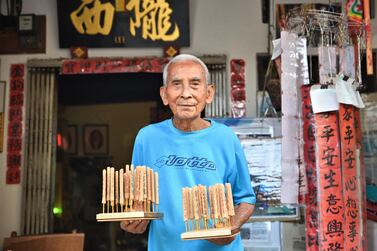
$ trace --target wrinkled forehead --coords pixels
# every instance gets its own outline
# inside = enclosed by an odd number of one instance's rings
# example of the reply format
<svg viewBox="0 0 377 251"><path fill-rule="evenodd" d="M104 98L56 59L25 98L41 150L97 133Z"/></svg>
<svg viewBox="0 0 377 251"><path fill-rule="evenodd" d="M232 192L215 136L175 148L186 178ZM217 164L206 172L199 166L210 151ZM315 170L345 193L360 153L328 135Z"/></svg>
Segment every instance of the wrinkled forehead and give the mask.
<svg viewBox="0 0 377 251"><path fill-rule="evenodd" d="M187 78L192 79L201 80L205 81L205 72L203 68L198 62L192 61L178 61L180 62L175 62L170 65L168 69L168 81L170 81L174 79L178 79Z"/></svg>

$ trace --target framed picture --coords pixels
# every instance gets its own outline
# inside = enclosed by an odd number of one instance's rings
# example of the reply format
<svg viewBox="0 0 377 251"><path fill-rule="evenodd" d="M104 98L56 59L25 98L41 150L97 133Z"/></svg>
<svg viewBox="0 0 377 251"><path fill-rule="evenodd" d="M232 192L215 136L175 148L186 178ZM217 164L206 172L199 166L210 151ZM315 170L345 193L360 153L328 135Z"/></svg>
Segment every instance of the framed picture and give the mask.
<svg viewBox="0 0 377 251"><path fill-rule="evenodd" d="M76 155L78 151L78 130L76 125L68 125L66 139L66 150L69 154Z"/></svg>
<svg viewBox="0 0 377 251"><path fill-rule="evenodd" d="M109 151L109 134L108 125L104 124L88 124L83 126L83 137L84 135L83 146L84 154L89 155L107 155Z"/></svg>

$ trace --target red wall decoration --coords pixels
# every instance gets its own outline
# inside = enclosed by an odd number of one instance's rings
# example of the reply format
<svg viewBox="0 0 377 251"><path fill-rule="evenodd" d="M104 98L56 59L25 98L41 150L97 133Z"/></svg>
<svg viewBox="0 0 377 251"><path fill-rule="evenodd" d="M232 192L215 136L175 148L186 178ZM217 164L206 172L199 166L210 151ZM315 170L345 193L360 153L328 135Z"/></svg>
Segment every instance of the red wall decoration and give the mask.
<svg viewBox="0 0 377 251"><path fill-rule="evenodd" d="M357 179L356 160L356 135L354 123L354 117L353 106L340 103L339 116L340 133L343 180L343 185L344 189L343 192L345 207L345 225L344 229L345 237L345 250L356 250L361 246L360 231L360 215L358 195L360 191Z"/></svg>
<svg viewBox="0 0 377 251"><path fill-rule="evenodd" d="M323 112L314 115L315 122L317 127L315 136L316 142L318 181L319 223L319 250L344 250L344 234L345 230L344 215L344 206L343 188L341 164L341 155L339 139L339 125L337 112Z"/></svg>
<svg viewBox="0 0 377 251"><path fill-rule="evenodd" d="M20 184L21 166L22 137L23 119L24 91L24 76L25 68L24 64L11 64L10 81L9 106L8 125L7 153L7 159L6 184Z"/></svg>
<svg viewBox="0 0 377 251"><path fill-rule="evenodd" d="M64 60L62 68L62 74L85 74L108 73L113 73L136 72L143 72L160 73L163 71L163 67L169 62L169 58L161 58L157 57L143 58L137 57L139 58L121 58L114 60L115 59L98 58L74 60Z"/></svg>
<svg viewBox="0 0 377 251"><path fill-rule="evenodd" d="M246 104L245 81L245 61L241 59L234 59L230 61L231 79L231 107L232 117L236 118L245 117L246 115Z"/></svg>
<svg viewBox="0 0 377 251"><path fill-rule="evenodd" d="M355 116L354 120L354 124L356 143L356 150L358 154L357 158L356 167L358 170L359 176L359 180L365 180L365 171L364 158L362 148L362 134L361 125L360 108L353 107L354 116ZM367 243L368 245L367 238L367 211L366 188L366 182L361 182L359 188L361 192L361 196L358 197L360 211L359 215L362 220L361 239L363 250L367 250Z"/></svg>
<svg viewBox="0 0 377 251"><path fill-rule="evenodd" d="M307 193L305 196L305 203L306 207L305 211L306 217L305 216L306 232L306 250L311 251L319 251L318 240L318 229L319 225L318 216L317 187L316 157L315 139L314 116L312 110L310 94L311 85L304 85L301 87L302 101L302 115L303 129L304 151L304 161L306 173L307 181Z"/></svg>

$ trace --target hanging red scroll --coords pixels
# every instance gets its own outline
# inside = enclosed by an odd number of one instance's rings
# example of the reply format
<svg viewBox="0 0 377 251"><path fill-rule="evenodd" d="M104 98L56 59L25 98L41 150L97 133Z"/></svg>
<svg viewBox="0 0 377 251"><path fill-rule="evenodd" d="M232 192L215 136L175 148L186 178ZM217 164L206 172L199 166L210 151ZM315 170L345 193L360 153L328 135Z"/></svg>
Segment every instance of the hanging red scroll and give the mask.
<svg viewBox="0 0 377 251"><path fill-rule="evenodd" d="M354 120L354 124L356 139L356 162L359 176L358 179L363 182L360 182L360 187L361 193L359 199L358 197L359 203L359 208L360 212L359 214L362 221L361 238L363 250L368 250L367 244L367 207L366 192L365 171L364 158L362 150L362 136L360 112L360 109L353 107L354 115L355 116Z"/></svg>
<svg viewBox="0 0 377 251"><path fill-rule="evenodd" d="M232 117L236 118L245 117L246 115L246 103L245 80L245 61L241 59L234 59L230 61L231 75L231 107Z"/></svg>
<svg viewBox="0 0 377 251"><path fill-rule="evenodd" d="M316 126L316 132L315 136L316 140L317 157L318 189L319 217L319 250L344 250L344 203L342 191L343 190L342 181L342 176L338 125L338 119L337 112L323 112L314 115Z"/></svg>
<svg viewBox="0 0 377 251"><path fill-rule="evenodd" d="M360 181L357 177L356 162L356 141L353 106L344 104L340 104L339 113L340 136L341 146L342 165L343 183L344 191L343 192L345 212L345 223L344 227L345 243L345 250L358 250L361 246L361 229L359 202L359 194L360 190L359 187Z"/></svg>
<svg viewBox="0 0 377 251"><path fill-rule="evenodd" d="M6 184L20 184L21 167L22 135L23 122L24 86L24 64L11 64L10 84L9 103L8 128L7 151L7 165L6 180Z"/></svg>
<svg viewBox="0 0 377 251"><path fill-rule="evenodd" d="M315 139L314 118L311 105L310 92L310 85L304 85L301 87L302 101L302 117L304 148L304 161L306 173L307 183L307 193L305 196L305 203L306 207L305 211L306 217L305 216L306 224L306 251L318 251L318 214L317 191L317 178L316 167L315 144Z"/></svg>

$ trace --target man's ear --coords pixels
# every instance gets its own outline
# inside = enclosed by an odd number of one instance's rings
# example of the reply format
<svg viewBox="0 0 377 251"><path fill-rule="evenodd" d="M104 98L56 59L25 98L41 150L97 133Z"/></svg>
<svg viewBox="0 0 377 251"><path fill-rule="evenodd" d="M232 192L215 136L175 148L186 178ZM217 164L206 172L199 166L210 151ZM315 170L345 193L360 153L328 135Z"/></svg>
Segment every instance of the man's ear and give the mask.
<svg viewBox="0 0 377 251"><path fill-rule="evenodd" d="M213 100L215 93L215 88L214 84L209 84L207 87L207 91L206 104L210 104Z"/></svg>
<svg viewBox="0 0 377 251"><path fill-rule="evenodd" d="M160 89L160 94L162 101L165 106L168 105L168 101L166 97L166 88L165 86L161 86Z"/></svg>

